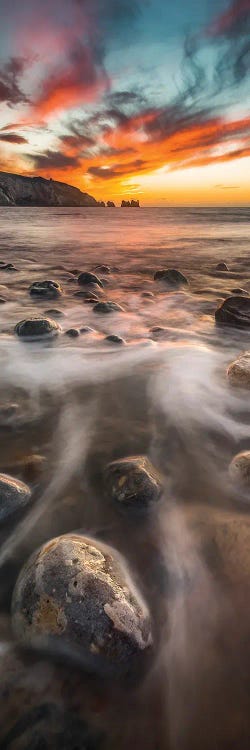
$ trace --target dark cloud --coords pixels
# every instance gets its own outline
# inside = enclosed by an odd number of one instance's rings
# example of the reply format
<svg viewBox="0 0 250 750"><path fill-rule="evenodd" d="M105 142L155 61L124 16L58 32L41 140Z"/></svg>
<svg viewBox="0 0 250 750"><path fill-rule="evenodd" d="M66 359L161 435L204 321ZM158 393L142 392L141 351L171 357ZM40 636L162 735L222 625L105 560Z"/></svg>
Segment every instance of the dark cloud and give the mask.
<svg viewBox="0 0 250 750"><path fill-rule="evenodd" d="M79 166L80 162L78 156L69 156L59 151L48 150L41 154L37 154L33 155L29 154L26 155L28 159L32 161L36 170L55 169L75 168Z"/></svg>
<svg viewBox="0 0 250 750"><path fill-rule="evenodd" d="M14 133L9 132L7 133L0 133L0 141L15 144L27 144L28 140L24 137L19 135L20 134Z"/></svg>
<svg viewBox="0 0 250 750"><path fill-rule="evenodd" d="M21 80L24 72L27 67L29 61L28 61L27 57L11 57L8 62L4 64L0 70L0 102L5 103L11 107L21 103L27 103L28 99L21 87Z"/></svg>
<svg viewBox="0 0 250 750"><path fill-rule="evenodd" d="M88 168L88 174L102 179L106 181L107 180L119 177L123 177L132 172L130 171L142 171L147 166L146 162L142 159L138 159L131 162L124 164L116 164L106 168L102 166L93 166Z"/></svg>

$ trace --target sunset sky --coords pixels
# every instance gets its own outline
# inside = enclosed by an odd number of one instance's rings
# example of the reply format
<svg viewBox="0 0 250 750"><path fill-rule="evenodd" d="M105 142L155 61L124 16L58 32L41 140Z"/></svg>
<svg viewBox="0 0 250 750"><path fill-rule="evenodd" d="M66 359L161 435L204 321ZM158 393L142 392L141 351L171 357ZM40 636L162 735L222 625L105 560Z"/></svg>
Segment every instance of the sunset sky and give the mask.
<svg viewBox="0 0 250 750"><path fill-rule="evenodd" d="M250 204L250 0L0 0L1 19L0 34L0 170L54 178L74 185L100 199L112 199L118 204L123 197L138 198L143 205L193 204Z"/></svg>

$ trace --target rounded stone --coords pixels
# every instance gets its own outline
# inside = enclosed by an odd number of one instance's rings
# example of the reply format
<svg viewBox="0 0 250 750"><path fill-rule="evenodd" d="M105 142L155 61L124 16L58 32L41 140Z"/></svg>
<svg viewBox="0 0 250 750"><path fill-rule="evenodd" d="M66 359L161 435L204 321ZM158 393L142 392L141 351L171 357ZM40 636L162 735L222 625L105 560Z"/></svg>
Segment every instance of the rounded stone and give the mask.
<svg viewBox="0 0 250 750"><path fill-rule="evenodd" d="M31 490L27 485L13 477L6 474L0 474L0 525L4 524L15 517L21 511L27 506L31 498Z"/></svg>
<svg viewBox="0 0 250 750"><path fill-rule="evenodd" d="M74 297L75 297L83 299L83 302L91 303L98 302L99 300L98 296L88 290L89 291L84 290L86 291L79 291L74 293Z"/></svg>
<svg viewBox="0 0 250 750"><path fill-rule="evenodd" d="M99 302L95 305L93 309L95 313L100 314L109 314L115 312L124 312L124 308L118 304L114 302L110 301L105 301L107 302Z"/></svg>
<svg viewBox="0 0 250 750"><path fill-rule="evenodd" d="M41 281L33 282L29 289L30 295L35 296L39 298L43 298L48 299L55 298L61 296L62 292L60 285L57 281L50 280Z"/></svg>
<svg viewBox="0 0 250 750"><path fill-rule="evenodd" d="M80 333L80 331L79 330L75 328L70 328L72 329L68 329L65 333L68 337L75 338L79 337Z"/></svg>
<svg viewBox="0 0 250 750"><path fill-rule="evenodd" d="M86 285L95 284L101 287L103 287L103 283L102 282L97 275L94 274L90 272L84 272L79 275L78 279L78 283L81 285Z"/></svg>
<svg viewBox="0 0 250 750"><path fill-rule="evenodd" d="M126 343L124 339L121 337L115 334L111 334L107 336L106 336L105 340L109 343L119 345L123 345Z"/></svg>
<svg viewBox="0 0 250 750"><path fill-rule="evenodd" d="M147 608L134 586L121 557L110 547L78 534L67 534L49 541L34 553L20 572L13 594L12 603L12 624L15 637L23 644L40 644L45 646L55 640L58 647L67 645L72 651L72 655L79 653L89 659L93 656L96 671L103 669L107 670L107 674L121 676L136 672L138 667L145 662L145 657L152 651L152 639L150 619Z"/></svg>
<svg viewBox="0 0 250 750"><path fill-rule="evenodd" d="M45 315L51 316L53 317L60 318L65 317L65 315L63 311L56 309L52 308L45 311Z"/></svg>
<svg viewBox="0 0 250 750"><path fill-rule="evenodd" d="M242 353L234 362L229 365L227 372L228 380L233 386L237 386L245 388L250 388L250 351Z"/></svg>
<svg viewBox="0 0 250 750"><path fill-rule="evenodd" d="M150 298L150 299L154 298L154 296L153 292L149 291L146 291L142 292L141 296L144 298Z"/></svg>
<svg viewBox="0 0 250 750"><path fill-rule="evenodd" d="M250 326L250 297L240 296L233 296L225 299L221 305L217 309L215 313L215 319L218 324L225 325L234 326L232 327L249 328Z"/></svg>
<svg viewBox="0 0 250 750"><path fill-rule="evenodd" d="M173 269L165 269L157 271L154 275L154 280L158 280L162 282L170 288L179 288L188 285L188 281L186 277L179 270Z"/></svg>
<svg viewBox="0 0 250 750"><path fill-rule="evenodd" d="M147 509L160 499L162 492L162 486L159 474L146 456L135 456L114 461L107 465L104 476L105 492L106 496L116 502L122 508L131 509L138 511Z"/></svg>
<svg viewBox="0 0 250 750"><path fill-rule="evenodd" d="M40 340L53 338L59 334L61 330L61 328L58 323L48 318L31 318L29 319L25 319L19 322L15 327L15 332L19 337L24 339L27 341Z"/></svg>
<svg viewBox="0 0 250 750"><path fill-rule="evenodd" d="M95 270L101 273L108 274L110 274L111 270L109 266L105 265L99 265L97 266L96 266Z"/></svg>
<svg viewBox="0 0 250 750"><path fill-rule="evenodd" d="M250 450L238 453L232 460L229 467L229 473L232 480L236 483L243 486L250 487Z"/></svg>
<svg viewBox="0 0 250 750"><path fill-rule="evenodd" d="M231 291L233 295L243 295L247 296L249 293L248 291L242 288L235 288L231 290Z"/></svg>
<svg viewBox="0 0 250 750"><path fill-rule="evenodd" d="M219 262L217 265L215 270L218 271L229 271L229 269L226 263L224 262Z"/></svg>
<svg viewBox="0 0 250 750"><path fill-rule="evenodd" d="M80 328L80 333L82 334L95 333L95 329L91 328L93 327L87 326L83 326L85 327Z"/></svg>

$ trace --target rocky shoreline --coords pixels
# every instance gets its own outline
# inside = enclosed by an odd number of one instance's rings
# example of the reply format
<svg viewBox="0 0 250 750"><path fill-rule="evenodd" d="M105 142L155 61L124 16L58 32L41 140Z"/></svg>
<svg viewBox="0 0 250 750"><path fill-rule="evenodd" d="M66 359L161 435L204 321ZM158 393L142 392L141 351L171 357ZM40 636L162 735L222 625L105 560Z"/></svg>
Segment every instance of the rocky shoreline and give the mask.
<svg viewBox="0 0 250 750"><path fill-rule="evenodd" d="M179 726L184 730L181 750L225 750L228 746L248 750L250 724L248 711L250 654L249 643L250 613L246 604L249 596L250 388L250 294L247 261L242 274L229 263L208 263L207 272L218 287L203 287L199 270L189 271L187 262L173 267L162 259L149 266L123 261L123 268L99 252L99 262L91 262L86 252L62 262L37 259L31 251L6 252L0 264L1 286L1 369L0 432L2 439L0 473L0 570L1 700L0 747L10 750L141 750L173 750L169 736L179 737Z"/></svg>
<svg viewBox="0 0 250 750"><path fill-rule="evenodd" d="M105 201L98 201L92 196L87 193L84 193L77 188L67 184L50 179L49 180L41 177L29 177L0 171L0 206L10 207L17 206L28 207L32 206L37 207L98 207L96 208L105 207ZM121 206L132 207L139 207L139 201L122 201ZM114 201L107 201L107 207L114 208L115 206Z"/></svg>

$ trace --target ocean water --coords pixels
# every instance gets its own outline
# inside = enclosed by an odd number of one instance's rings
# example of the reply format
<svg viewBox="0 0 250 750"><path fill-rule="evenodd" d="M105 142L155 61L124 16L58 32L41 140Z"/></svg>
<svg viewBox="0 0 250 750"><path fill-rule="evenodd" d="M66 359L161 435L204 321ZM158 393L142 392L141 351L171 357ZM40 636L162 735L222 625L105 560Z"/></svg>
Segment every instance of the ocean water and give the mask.
<svg viewBox="0 0 250 750"><path fill-rule="evenodd" d="M249 701L250 555L249 489L234 485L229 473L230 460L238 451L250 449L250 392L229 387L226 367L244 350L250 349L250 332L216 327L214 311L238 287L250 294L249 208L69 209L1 208L0 213L0 261L14 264L14 270L0 269L0 357L0 424L1 442L0 471L28 481L34 493L32 508L12 527L0 529L0 637L3 649L14 642L9 617L12 590L21 566L39 545L57 535L77 530L108 543L122 554L151 612L155 642L155 660L143 683L131 692L102 685L101 706L93 718L104 731L103 750L129 750L133 747L149 750L248 750L250 739ZM149 516L121 515L104 494L103 478L106 464L113 459L147 454L163 478L164 491L161 501ZM53 341L22 342L14 333L15 324L24 319L48 315L61 325L60 335ZM77 279L82 271L96 272L104 285L87 289L101 301L110 300L122 305L123 311L101 316L77 293L83 289ZM31 283L48 279L57 280L63 293L55 299L38 300L28 294ZM188 279L186 287L170 292L153 274L163 268L178 268ZM21 750L28 746L22 738L7 741L3 722L0 731L0 746ZM9 730L14 712L24 710L16 692L10 714L8 700L3 713ZM34 454L42 457L39 472L29 470ZM110 333L121 336L125 343L119 346L105 340ZM84 329L76 339L66 335L67 329ZM25 685L32 691L35 684L27 670ZM217 272L216 265L223 260L229 270ZM109 273L95 270L101 264L109 265ZM61 706L64 711L67 698L61 694ZM47 667L54 662L52 652Z"/></svg>

